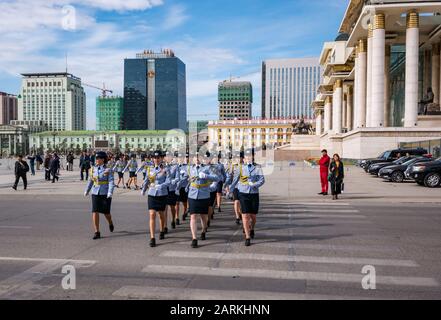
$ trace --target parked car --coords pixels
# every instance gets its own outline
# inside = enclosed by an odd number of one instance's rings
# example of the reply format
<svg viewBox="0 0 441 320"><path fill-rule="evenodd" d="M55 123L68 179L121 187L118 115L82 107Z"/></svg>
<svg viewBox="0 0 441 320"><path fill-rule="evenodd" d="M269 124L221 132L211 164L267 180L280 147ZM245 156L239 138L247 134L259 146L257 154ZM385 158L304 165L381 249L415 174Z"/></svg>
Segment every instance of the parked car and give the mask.
<svg viewBox="0 0 441 320"><path fill-rule="evenodd" d="M427 157L423 156L424 157L419 157L413 158L401 164L396 164L387 166L380 169L378 173L378 176L386 180L394 182L400 183L409 178L405 173L408 168L413 165L423 163L434 161L431 157Z"/></svg>
<svg viewBox="0 0 441 320"><path fill-rule="evenodd" d="M436 160L431 162L423 163L418 163L411 166L406 170L406 174L411 178L415 180L419 185L423 185L430 188L434 188L440 186L441 182L441 157Z"/></svg>
<svg viewBox="0 0 441 320"><path fill-rule="evenodd" d="M391 162L381 162L372 164L368 167L367 172L373 175L377 176L380 170L381 169L388 166L393 165L400 165L414 158L415 157L403 157Z"/></svg>
<svg viewBox="0 0 441 320"><path fill-rule="evenodd" d="M397 160L399 153L402 157L407 155L412 156L420 156L427 155L428 153L426 149L420 148L416 148L418 149L398 149L390 150L386 151L374 159L368 159L360 160L359 162L359 166L363 168L366 172L371 164L383 162L391 162Z"/></svg>

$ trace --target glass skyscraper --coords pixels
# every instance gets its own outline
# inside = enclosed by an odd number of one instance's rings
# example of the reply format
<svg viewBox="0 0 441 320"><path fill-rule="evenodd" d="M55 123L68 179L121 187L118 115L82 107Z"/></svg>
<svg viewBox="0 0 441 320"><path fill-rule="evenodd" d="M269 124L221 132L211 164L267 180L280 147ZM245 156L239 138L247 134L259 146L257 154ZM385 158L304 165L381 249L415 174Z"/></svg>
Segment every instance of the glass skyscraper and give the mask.
<svg viewBox="0 0 441 320"><path fill-rule="evenodd" d="M313 111L311 107L311 103L315 98L322 76L318 58L304 58L300 59L283 59L267 60L262 63L262 117L267 119L284 118L313 118Z"/></svg>
<svg viewBox="0 0 441 320"><path fill-rule="evenodd" d="M178 58L174 54L171 50L164 50L160 53L155 53L152 51L145 51L137 55L135 59L125 59L124 64L124 128L127 130L163 130L178 129L187 130L186 126L187 122L186 113L186 68L184 63Z"/></svg>

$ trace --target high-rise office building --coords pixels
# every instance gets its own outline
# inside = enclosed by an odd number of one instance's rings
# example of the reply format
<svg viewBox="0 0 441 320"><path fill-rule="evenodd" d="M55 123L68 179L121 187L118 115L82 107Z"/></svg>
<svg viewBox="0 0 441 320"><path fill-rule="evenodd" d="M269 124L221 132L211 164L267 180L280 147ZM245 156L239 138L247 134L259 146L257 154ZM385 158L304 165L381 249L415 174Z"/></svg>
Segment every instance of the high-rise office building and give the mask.
<svg viewBox="0 0 441 320"><path fill-rule="evenodd" d="M101 97L101 96L97 98L96 107L96 111L97 131L115 131L122 130L123 126L123 97Z"/></svg>
<svg viewBox="0 0 441 320"><path fill-rule="evenodd" d="M282 118L298 118L302 117L309 118L313 118L313 111L311 107L311 103L314 99L321 81L321 70L318 58L305 58L301 59L281 59L267 60L262 63L262 117L267 119Z"/></svg>
<svg viewBox="0 0 441 320"><path fill-rule="evenodd" d="M62 131L66 130L71 131L82 130L86 130L86 96L83 88L81 84L81 79L65 72L63 73L35 73L23 74L21 92L18 103L18 120L38 120L43 121L48 125L48 129L52 131Z"/></svg>
<svg viewBox="0 0 441 320"><path fill-rule="evenodd" d="M159 53L155 53L149 50L136 55L136 59L125 59L124 64L124 128L128 130L168 130L177 128L185 131L187 122L186 115L186 66L171 50L167 49Z"/></svg>
<svg viewBox="0 0 441 320"><path fill-rule="evenodd" d="M219 113L219 120L246 120L252 118L252 105L253 99L252 90L252 86L250 82L242 82L224 81L219 84L218 89Z"/></svg>
<svg viewBox="0 0 441 320"><path fill-rule="evenodd" d="M16 96L11 94L3 93L5 92L0 92L0 125L9 125L11 120L17 120L18 116L18 101Z"/></svg>

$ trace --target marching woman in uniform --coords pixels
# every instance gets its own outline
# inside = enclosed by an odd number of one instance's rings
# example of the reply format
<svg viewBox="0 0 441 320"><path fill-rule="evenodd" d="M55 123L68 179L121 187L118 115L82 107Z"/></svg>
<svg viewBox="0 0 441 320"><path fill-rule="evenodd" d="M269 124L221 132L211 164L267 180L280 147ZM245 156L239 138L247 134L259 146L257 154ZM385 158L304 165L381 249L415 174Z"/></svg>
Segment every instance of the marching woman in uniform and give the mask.
<svg viewBox="0 0 441 320"><path fill-rule="evenodd" d="M190 171L189 156L187 153L184 159L181 154L178 163L178 167L176 171L176 182L177 180L176 189L177 200L176 209L176 217L177 215L176 223L177 225L181 224L179 219L180 215L180 203L183 207L183 221L185 221L187 216L188 202L188 193L186 190L189 182L188 182Z"/></svg>
<svg viewBox="0 0 441 320"><path fill-rule="evenodd" d="M243 224L246 238L245 245L250 246L252 237L253 239L255 234L254 230L256 222L256 218L259 208L259 189L265 182L262 170L260 166L254 163L254 155L252 150L247 150L245 153L245 164L240 164L236 170L231 188L233 188L237 185L239 193L238 198L239 198L243 219Z"/></svg>
<svg viewBox="0 0 441 320"><path fill-rule="evenodd" d="M227 185L226 189L228 193L232 193L233 202L234 206L234 210L236 218L236 224L240 226L240 222L242 219L242 215L239 198L239 192L236 185L233 189L231 185L233 181L236 168L243 163L243 157L242 153L238 153L237 155L236 153L237 164L232 158L232 154L231 156L230 167L229 165L227 177L225 184Z"/></svg>
<svg viewBox="0 0 441 320"><path fill-rule="evenodd" d="M105 152L98 152L96 156L96 164L90 171L90 177L85 192L85 196L89 195L89 193L92 193L92 204L93 222L95 233L93 239L95 240L101 238L99 227L99 214L104 214L105 217L109 224L110 233L114 231L114 226L111 215L111 205L114 188L114 180L112 168L107 168L106 164L107 160L107 156Z"/></svg>
<svg viewBox="0 0 441 320"><path fill-rule="evenodd" d="M142 195L144 196L148 189L148 207L150 219L149 228L150 226L150 247L155 247L156 245L155 233L156 223L156 215L159 214L160 222L160 240L165 239L165 229L166 225L165 220L165 211L167 203L168 191L167 171L166 170L161 163L161 151L156 151L153 155L153 166L148 168L145 180L142 187Z"/></svg>
<svg viewBox="0 0 441 320"><path fill-rule="evenodd" d="M226 173L224 165L221 161L222 155L219 151L218 158L218 162L217 164L218 170L221 176L222 180L217 183L216 198L216 203L218 208L218 212L221 212L221 206L223 190L223 186L226 180Z"/></svg>
<svg viewBox="0 0 441 320"><path fill-rule="evenodd" d="M149 156L144 156L142 161L141 165L136 172L137 175L140 171L142 171L143 177L143 182L146 178L147 169L152 166L152 162L150 161Z"/></svg>
<svg viewBox="0 0 441 320"><path fill-rule="evenodd" d="M131 159L127 164L123 172L124 174L128 169L129 173L129 180L126 186L129 189L131 189L131 184L133 183L135 187L135 190L138 190L139 188L137 184L137 177L138 165L136 157L136 154L132 154L131 157Z"/></svg>
<svg viewBox="0 0 441 320"><path fill-rule="evenodd" d="M167 164L166 171L167 169L168 189L168 193L166 213L165 214L166 224L167 226L168 214L168 209L170 209L172 219L171 223L172 229L176 229L177 220L176 209L177 198L176 191L177 181L176 174L178 167L177 161L176 159L178 155L177 153L174 153L172 159L169 153L166 160ZM168 230L166 226L166 233L168 233Z"/></svg>
<svg viewBox="0 0 441 320"><path fill-rule="evenodd" d="M118 180L116 186L118 189L121 182L122 182L123 188L126 189L126 186L124 180L124 169L125 169L127 165L127 161L125 160L124 155L120 155L117 159L117 160L113 169L118 175Z"/></svg>
<svg viewBox="0 0 441 320"><path fill-rule="evenodd" d="M189 208L191 216L191 224L190 222L192 237L191 248L198 248L197 231L197 222L200 217L202 224L201 240L205 240L207 227L209 205L210 203L210 186L213 182L218 180L218 176L211 174L208 166L202 166L199 157L195 155L194 160L194 165L190 168L188 192Z"/></svg>

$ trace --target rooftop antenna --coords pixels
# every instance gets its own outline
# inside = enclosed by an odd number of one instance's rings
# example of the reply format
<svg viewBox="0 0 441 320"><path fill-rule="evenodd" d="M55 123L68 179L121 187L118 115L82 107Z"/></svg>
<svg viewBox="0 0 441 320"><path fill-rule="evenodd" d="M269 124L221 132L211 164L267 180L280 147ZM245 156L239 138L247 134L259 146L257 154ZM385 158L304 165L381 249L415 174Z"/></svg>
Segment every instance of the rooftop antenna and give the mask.
<svg viewBox="0 0 441 320"><path fill-rule="evenodd" d="M68 55L66 50L65 55L65 68L67 74L68 72Z"/></svg>

